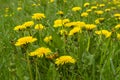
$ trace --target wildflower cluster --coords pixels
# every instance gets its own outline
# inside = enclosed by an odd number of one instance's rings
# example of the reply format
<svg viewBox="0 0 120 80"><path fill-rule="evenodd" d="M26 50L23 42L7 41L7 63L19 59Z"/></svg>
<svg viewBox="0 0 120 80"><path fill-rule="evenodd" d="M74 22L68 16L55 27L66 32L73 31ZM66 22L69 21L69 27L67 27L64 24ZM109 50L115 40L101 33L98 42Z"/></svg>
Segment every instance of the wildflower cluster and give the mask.
<svg viewBox="0 0 120 80"><path fill-rule="evenodd" d="M4 11L5 13L4 15L6 20L8 20L11 14L11 16L13 16L9 22L15 21L13 25L17 25L12 29L16 32L15 36L19 39L14 38L15 42L13 41L14 45L19 48L14 48L14 52L23 53L23 46L29 46L24 49L26 53L25 52L22 56L24 60L28 65L30 71L30 76L33 75L31 80L39 80L38 74L42 76L46 73L48 77L52 74L56 74L54 75L48 79L53 80L58 78L52 78L53 76L57 76L61 79L66 79L69 77L71 77L67 80L72 79L70 80L85 79L85 80L89 77L94 80L101 79L105 79L106 75L115 75L119 77L118 73L119 73L118 63L120 62L118 56L119 56L119 52L120 34L120 11L119 13L120 4L119 0L112 0L108 2L107 1L109 0L104 0L100 1L100 2L96 0L92 2L82 1L78 0L76 1L69 0L71 1L65 0L30 0L29 3L24 6L23 7L22 2L15 8L16 12L14 13L10 13L15 10L14 9L10 11L10 8L6 8ZM20 18L20 20L16 21L16 18L14 21L15 16ZM78 3L75 2L80 2L80 6ZM117 58L117 60L113 59ZM47 79L45 78L45 80L49 80ZM20 15L22 16L17 16ZM32 45L27 45L30 44ZM107 71L109 72L104 72Z"/></svg>

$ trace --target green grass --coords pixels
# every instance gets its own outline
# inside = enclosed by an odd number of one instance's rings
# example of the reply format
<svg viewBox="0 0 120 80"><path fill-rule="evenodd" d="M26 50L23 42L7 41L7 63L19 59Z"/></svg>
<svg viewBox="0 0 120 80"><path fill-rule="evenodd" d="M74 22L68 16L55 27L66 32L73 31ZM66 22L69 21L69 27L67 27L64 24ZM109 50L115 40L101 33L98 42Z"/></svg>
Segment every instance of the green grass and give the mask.
<svg viewBox="0 0 120 80"><path fill-rule="evenodd" d="M48 0L11 0L13 1L7 0L1 0L0 3L3 5L0 5L0 80L120 80L120 51L119 47L120 45L120 41L117 37L118 32L119 34L119 28L117 31L114 27L118 24L120 24L120 20L116 20L114 16L115 13L120 13L120 7L120 3L114 5L112 1L111 0L111 5L107 2L100 0L95 0L99 4L105 3L104 4L106 5L102 8L98 7L97 10L103 10L103 11L107 8L116 7L115 11L114 9L109 12L105 12L101 15L96 15L93 10L88 16L89 17L82 17L80 16L82 12L84 12L92 6L95 5L94 0L69 0L65 3L61 0L57 0L53 3L48 3ZM56 28L53 27L55 19L64 19L68 18L71 22L80 21L84 22L87 24L95 24L95 19L102 17L106 19L102 23L98 24L96 24L97 28L90 30L82 29L82 33L77 33L72 36L65 35L61 36L58 32L62 29L66 29L69 32L72 28L73 27L67 28L64 27L64 26ZM72 56L72 57L77 60L75 64L66 64L61 66L57 66L55 63L56 57L51 60L47 59L44 56L43 58L33 57L28 56L29 53L42 46L47 47L54 53L58 53L58 57L57 58L61 56L66 55ZM23 24L25 22L33 20L31 16L35 13L37 13L37 12L45 14L46 18L39 21L34 20L35 24L40 23L42 24L47 28L42 31L38 31L34 29L35 25L25 31L15 31L13 30L15 26ZM16 46L15 45L16 41L21 37L25 36L29 36L29 30L31 34L31 35L39 40L31 44L29 44L27 48L23 49L23 48ZM95 34L95 31L100 30L102 30L105 29L111 32L113 32L112 33L111 37L107 38L104 36ZM46 43L43 41L44 37L48 36L52 34L52 40L50 43ZM77 12L73 12L71 9L76 6L81 6L82 10ZM56 14L56 13L61 10L64 12L64 15L62 16ZM84 3L85 3L87 2L91 3L89 7L83 7ZM17 11L18 6L22 7L22 11ZM31 6L34 4L40 4L40 6ZM6 8L9 8L8 12L5 12Z"/></svg>

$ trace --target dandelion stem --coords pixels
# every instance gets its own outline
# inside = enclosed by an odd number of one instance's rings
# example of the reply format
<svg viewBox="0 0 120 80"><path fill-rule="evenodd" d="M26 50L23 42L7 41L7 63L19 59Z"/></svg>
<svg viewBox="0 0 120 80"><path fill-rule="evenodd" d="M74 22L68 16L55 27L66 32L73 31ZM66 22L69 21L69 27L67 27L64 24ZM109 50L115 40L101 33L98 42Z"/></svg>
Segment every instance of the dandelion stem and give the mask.
<svg viewBox="0 0 120 80"><path fill-rule="evenodd" d="M87 50L86 48L87 52L89 51L90 43L90 35L88 38Z"/></svg>
<svg viewBox="0 0 120 80"><path fill-rule="evenodd" d="M30 75L30 80L33 80L32 73L30 65L29 55L27 54L26 53L27 59L27 63Z"/></svg>
<svg viewBox="0 0 120 80"><path fill-rule="evenodd" d="M28 31L30 36L32 36L30 29L29 31Z"/></svg>
<svg viewBox="0 0 120 80"><path fill-rule="evenodd" d="M93 68L92 66L93 70L93 74L92 72L93 78L93 80L95 80L95 60L93 60Z"/></svg>
<svg viewBox="0 0 120 80"><path fill-rule="evenodd" d="M35 62L36 72L36 80L38 80L37 72L38 72L37 62Z"/></svg>

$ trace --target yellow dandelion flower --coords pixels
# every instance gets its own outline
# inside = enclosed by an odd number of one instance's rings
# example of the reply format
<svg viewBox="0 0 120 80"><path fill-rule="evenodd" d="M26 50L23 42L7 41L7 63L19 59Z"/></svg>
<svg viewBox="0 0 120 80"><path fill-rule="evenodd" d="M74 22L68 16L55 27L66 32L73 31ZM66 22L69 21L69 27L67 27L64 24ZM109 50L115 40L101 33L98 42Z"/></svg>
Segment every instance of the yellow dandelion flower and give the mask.
<svg viewBox="0 0 120 80"><path fill-rule="evenodd" d="M70 22L70 20L68 19L63 19L63 24Z"/></svg>
<svg viewBox="0 0 120 80"><path fill-rule="evenodd" d="M117 13L113 15L116 17L120 17L120 13Z"/></svg>
<svg viewBox="0 0 120 80"><path fill-rule="evenodd" d="M60 27L64 25L66 23L70 22L70 20L68 19L62 19L64 20L60 19L58 19L54 21L54 26L52 27Z"/></svg>
<svg viewBox="0 0 120 80"><path fill-rule="evenodd" d="M88 3L84 3L84 7L86 7L90 5L90 3L86 2Z"/></svg>
<svg viewBox="0 0 120 80"><path fill-rule="evenodd" d="M4 17L8 17L10 15L6 14L5 13Z"/></svg>
<svg viewBox="0 0 120 80"><path fill-rule="evenodd" d="M62 56L58 58L57 58L55 62L55 65L56 63L59 67L59 65L63 65L69 63L75 64L76 60L70 56Z"/></svg>
<svg viewBox="0 0 120 80"><path fill-rule="evenodd" d="M9 15L10 17L14 15L12 14Z"/></svg>
<svg viewBox="0 0 120 80"><path fill-rule="evenodd" d="M36 30L43 30L45 27L41 24L36 24L35 27Z"/></svg>
<svg viewBox="0 0 120 80"><path fill-rule="evenodd" d="M120 20L120 17L117 17L119 18L115 18L118 20Z"/></svg>
<svg viewBox="0 0 120 80"><path fill-rule="evenodd" d="M98 24L104 21L104 18L99 18L95 20L95 23Z"/></svg>
<svg viewBox="0 0 120 80"><path fill-rule="evenodd" d="M32 5L33 7L37 6L37 4L33 3Z"/></svg>
<svg viewBox="0 0 120 80"><path fill-rule="evenodd" d="M106 11L104 12L108 12L112 9L108 8L104 10Z"/></svg>
<svg viewBox="0 0 120 80"><path fill-rule="evenodd" d="M22 10L22 7L18 7L17 10L20 11Z"/></svg>
<svg viewBox="0 0 120 80"><path fill-rule="evenodd" d="M45 56L46 58L46 56L51 54L51 50L49 48L41 47L39 48L34 51L30 53L29 52L29 56L34 56L41 57Z"/></svg>
<svg viewBox="0 0 120 80"><path fill-rule="evenodd" d="M95 34L101 35L103 33L100 31L95 31Z"/></svg>
<svg viewBox="0 0 120 80"><path fill-rule="evenodd" d="M101 10L96 11L94 12L99 15L103 14L103 11Z"/></svg>
<svg viewBox="0 0 120 80"><path fill-rule="evenodd" d="M18 7L17 10L20 11L22 10L22 7Z"/></svg>
<svg viewBox="0 0 120 80"><path fill-rule="evenodd" d="M91 8L92 10L97 9L97 6L92 6Z"/></svg>
<svg viewBox="0 0 120 80"><path fill-rule="evenodd" d="M107 30L102 30L98 31L95 31L96 34L101 35L101 34L105 36L107 38L109 38L111 36L112 32L110 32Z"/></svg>
<svg viewBox="0 0 120 80"><path fill-rule="evenodd" d="M68 35L71 36L75 34L76 33L80 32L81 34L82 30L80 27L75 27L71 30L70 31Z"/></svg>
<svg viewBox="0 0 120 80"><path fill-rule="evenodd" d="M119 41L120 39L120 34L118 32L117 37Z"/></svg>
<svg viewBox="0 0 120 80"><path fill-rule="evenodd" d="M65 4L67 1L67 0L63 0Z"/></svg>
<svg viewBox="0 0 120 80"><path fill-rule="evenodd" d="M17 31L24 30L26 27L22 25L19 25L15 27L14 30Z"/></svg>
<svg viewBox="0 0 120 80"><path fill-rule="evenodd" d="M64 25L66 27L73 27L75 24L75 22L69 22Z"/></svg>
<svg viewBox="0 0 120 80"><path fill-rule="evenodd" d="M44 42L48 43L49 42L52 40L52 36L48 36L44 38Z"/></svg>
<svg viewBox="0 0 120 80"><path fill-rule="evenodd" d="M29 56L37 56L38 53L35 51L31 52L30 51Z"/></svg>
<svg viewBox="0 0 120 80"><path fill-rule="evenodd" d="M51 3L52 3L55 1L53 0L48 1Z"/></svg>
<svg viewBox="0 0 120 80"><path fill-rule="evenodd" d="M99 7L104 7L106 5L104 4L100 4Z"/></svg>
<svg viewBox="0 0 120 80"><path fill-rule="evenodd" d="M88 15L88 13L86 12L84 12L82 13L81 14L82 17L87 17Z"/></svg>
<svg viewBox="0 0 120 80"><path fill-rule="evenodd" d="M120 28L120 24L118 24L114 27L117 29L119 29Z"/></svg>
<svg viewBox="0 0 120 80"><path fill-rule="evenodd" d="M63 11L59 11L55 14L63 15L64 14Z"/></svg>
<svg viewBox="0 0 120 80"><path fill-rule="evenodd" d="M99 18L98 17L99 21L103 21L105 19L103 18Z"/></svg>
<svg viewBox="0 0 120 80"><path fill-rule="evenodd" d="M100 22L99 19L96 19L95 22L97 24L101 23Z"/></svg>
<svg viewBox="0 0 120 80"><path fill-rule="evenodd" d="M67 35L68 34L67 30L63 29L61 30L60 31L60 35Z"/></svg>
<svg viewBox="0 0 120 80"><path fill-rule="evenodd" d="M20 46L30 43L34 42L38 39L31 37L33 36L29 36L25 37L19 38L15 44L16 46Z"/></svg>
<svg viewBox="0 0 120 80"><path fill-rule="evenodd" d="M59 20L55 20L54 23L54 27L58 27L63 26L63 23L61 19L57 19Z"/></svg>
<svg viewBox="0 0 120 80"><path fill-rule="evenodd" d="M86 12L91 12L92 10L93 9L90 9L86 10Z"/></svg>
<svg viewBox="0 0 120 80"><path fill-rule="evenodd" d="M91 30L97 27L95 26L97 25L91 24L86 24L85 26L86 30Z"/></svg>
<svg viewBox="0 0 120 80"><path fill-rule="evenodd" d="M116 13L115 15L114 13L114 16L116 20L120 20L120 13Z"/></svg>
<svg viewBox="0 0 120 80"><path fill-rule="evenodd" d="M22 25L26 27L26 28L30 27L34 25L34 22L32 21L28 21L26 22Z"/></svg>
<svg viewBox="0 0 120 80"><path fill-rule="evenodd" d="M77 22L70 22L65 24L65 27L78 27L83 28L85 26L85 22L75 21Z"/></svg>
<svg viewBox="0 0 120 80"><path fill-rule="evenodd" d="M113 2L115 5L120 4L120 1L118 0L113 0Z"/></svg>
<svg viewBox="0 0 120 80"><path fill-rule="evenodd" d="M75 11L79 11L83 8L79 7L74 7L73 6L72 11L77 12Z"/></svg>
<svg viewBox="0 0 120 80"><path fill-rule="evenodd" d="M37 6L40 6L40 4L37 4Z"/></svg>
<svg viewBox="0 0 120 80"><path fill-rule="evenodd" d="M46 56L50 54L51 54L52 51L48 48L42 47L40 48L39 48L35 51L38 52L37 55L39 57L43 57L45 55Z"/></svg>
<svg viewBox="0 0 120 80"><path fill-rule="evenodd" d="M79 21L75 22L74 26L76 27L80 27L81 29L86 25L85 22L84 22Z"/></svg>
<svg viewBox="0 0 120 80"><path fill-rule="evenodd" d="M32 19L38 20L42 20L41 19L45 18L45 15L42 13L34 13L32 17Z"/></svg>
<svg viewBox="0 0 120 80"><path fill-rule="evenodd" d="M120 4L118 5L117 5L120 9Z"/></svg>

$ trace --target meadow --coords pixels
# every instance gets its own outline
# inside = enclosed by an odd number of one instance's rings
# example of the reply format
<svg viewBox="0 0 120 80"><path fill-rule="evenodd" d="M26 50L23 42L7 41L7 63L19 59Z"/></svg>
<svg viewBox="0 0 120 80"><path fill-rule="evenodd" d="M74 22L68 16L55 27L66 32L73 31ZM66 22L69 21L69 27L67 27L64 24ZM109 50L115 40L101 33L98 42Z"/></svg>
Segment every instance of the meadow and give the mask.
<svg viewBox="0 0 120 80"><path fill-rule="evenodd" d="M0 80L120 80L120 23L120 0L0 0Z"/></svg>

